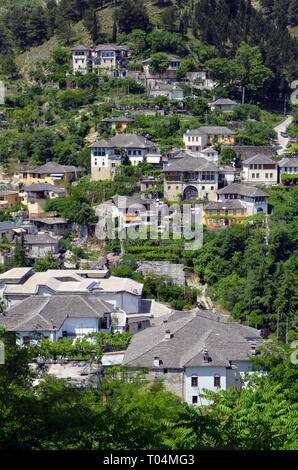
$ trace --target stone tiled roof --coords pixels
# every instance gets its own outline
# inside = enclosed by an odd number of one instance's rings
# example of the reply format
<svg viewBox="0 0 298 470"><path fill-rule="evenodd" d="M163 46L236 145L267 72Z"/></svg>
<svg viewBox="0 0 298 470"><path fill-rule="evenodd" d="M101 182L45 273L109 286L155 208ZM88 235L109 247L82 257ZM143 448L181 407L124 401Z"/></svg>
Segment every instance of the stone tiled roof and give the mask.
<svg viewBox="0 0 298 470"><path fill-rule="evenodd" d="M254 186L252 186L240 183L234 183L232 184L227 186L217 191L217 194L232 194L241 195L249 197L269 197L269 195L265 192L259 189Z"/></svg>
<svg viewBox="0 0 298 470"><path fill-rule="evenodd" d="M67 165L61 165L55 162L51 161L46 163L45 164L35 168L32 170L28 170L24 172L27 173L38 173L42 174L47 173L64 173L81 171L82 169L83 168Z"/></svg>
<svg viewBox="0 0 298 470"><path fill-rule="evenodd" d="M96 46L95 50L98 51L113 51L111 50L119 51L123 50L128 51L129 49L129 47L125 45L107 44L100 44Z"/></svg>
<svg viewBox="0 0 298 470"><path fill-rule="evenodd" d="M89 50L92 48L82 45L78 45L76 46L75 46L70 50L74 51L78 50L78 51L82 50L83 51Z"/></svg>
<svg viewBox="0 0 298 470"><path fill-rule="evenodd" d="M157 144L141 136L134 134L119 134L109 139L103 139L96 142L90 145L90 148L104 147L109 148L116 148L120 147L127 148L146 148L157 147Z"/></svg>
<svg viewBox="0 0 298 470"><path fill-rule="evenodd" d="M180 152L176 157L175 161L171 162L163 167L164 172L199 171L213 171L218 172L219 170L216 164L210 162L204 158L200 157L194 157L190 155L186 152Z"/></svg>
<svg viewBox="0 0 298 470"><path fill-rule="evenodd" d="M54 324L54 330L59 330L67 317L74 318L99 318L103 317L105 313L110 313L114 311L114 307L110 304L92 295L86 295L82 296L74 295L44 296L35 295L37 296L31 296L6 311L6 315L0 315L0 325L4 327L9 331L47 331L51 329L51 320Z"/></svg>
<svg viewBox="0 0 298 470"><path fill-rule="evenodd" d="M269 145L267 146L240 146L235 145L231 146L226 147L234 149L236 153L240 153L242 157L249 158L257 154L263 154L269 156L275 155L276 151L274 147Z"/></svg>
<svg viewBox="0 0 298 470"><path fill-rule="evenodd" d="M34 183L30 185L25 187L24 190L25 192L29 192L50 191L56 193L61 193L66 192L66 190L61 188L59 188L49 183Z"/></svg>
<svg viewBox="0 0 298 470"><path fill-rule="evenodd" d="M248 361L251 350L249 339L254 340L259 336L256 329L240 325L236 323L223 323L218 320L218 315L207 311L194 310L185 312L177 312L168 318L167 322L142 331L133 337L125 355L123 363L135 367L153 368L153 357L159 357L160 368L173 368L222 366L229 367L232 360ZM208 350L210 359L208 363L204 363L203 352L204 347ZM170 330L171 339L165 339L165 330Z"/></svg>
<svg viewBox="0 0 298 470"><path fill-rule="evenodd" d="M243 161L243 164L273 164L277 165L277 162L274 161L267 156L267 155L259 153Z"/></svg>
<svg viewBox="0 0 298 470"><path fill-rule="evenodd" d="M278 162L279 167L282 168L289 168L294 167L298 168L298 157L294 157L292 158L284 158Z"/></svg>
<svg viewBox="0 0 298 470"><path fill-rule="evenodd" d="M241 200L237 199L230 199L232 200L223 201L211 202L207 204L204 206L204 210L209 210L214 209L218 210L223 209L233 209L244 208L246 207L244 203Z"/></svg>
<svg viewBox="0 0 298 470"><path fill-rule="evenodd" d="M190 130L186 132L192 135L210 134L213 135L234 135L238 133L224 126L203 126L196 129Z"/></svg>
<svg viewBox="0 0 298 470"><path fill-rule="evenodd" d="M55 238L46 233L39 233L34 235L26 234L25 233L24 238L25 244L32 245L41 245L56 244L59 240L63 238L64 237L55 237Z"/></svg>
<svg viewBox="0 0 298 470"><path fill-rule="evenodd" d="M234 101L228 98L221 98L217 100L209 103L211 105L233 105L231 104L237 105L237 102Z"/></svg>

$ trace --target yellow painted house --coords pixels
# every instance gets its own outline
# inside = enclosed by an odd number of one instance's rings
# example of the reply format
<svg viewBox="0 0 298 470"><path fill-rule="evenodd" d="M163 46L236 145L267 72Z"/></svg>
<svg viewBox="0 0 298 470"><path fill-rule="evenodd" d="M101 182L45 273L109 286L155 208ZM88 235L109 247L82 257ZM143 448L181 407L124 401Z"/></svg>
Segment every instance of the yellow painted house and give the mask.
<svg viewBox="0 0 298 470"><path fill-rule="evenodd" d="M11 208L17 205L21 202L21 198L19 195L18 191L4 191L0 192L0 209L4 209Z"/></svg>
<svg viewBox="0 0 298 470"><path fill-rule="evenodd" d="M247 216L247 208L244 202L240 200L235 199L222 202L221 201L215 202L211 202L204 206L203 211L203 224L207 226L207 228L212 229L220 228L228 226L232 224L245 224L246 220L242 218Z"/></svg>
<svg viewBox="0 0 298 470"><path fill-rule="evenodd" d="M59 188L48 183L34 183L24 188L24 197L23 202L27 207L29 215L29 219L33 219L42 217L56 215L52 212L45 212L46 201L53 198L60 197L64 197L66 194L66 190L62 188Z"/></svg>
<svg viewBox="0 0 298 470"><path fill-rule="evenodd" d="M101 121L108 124L106 125L111 129L117 131L123 132L127 129L128 124L133 123L133 119L129 118L125 116L121 116L117 117L105 118Z"/></svg>
<svg viewBox="0 0 298 470"><path fill-rule="evenodd" d="M32 170L24 171L19 174L19 179L26 185L30 185L34 183L48 183L62 189L66 189L67 184L79 178L81 174L82 168L71 166L61 165L55 162L49 162L45 164Z"/></svg>

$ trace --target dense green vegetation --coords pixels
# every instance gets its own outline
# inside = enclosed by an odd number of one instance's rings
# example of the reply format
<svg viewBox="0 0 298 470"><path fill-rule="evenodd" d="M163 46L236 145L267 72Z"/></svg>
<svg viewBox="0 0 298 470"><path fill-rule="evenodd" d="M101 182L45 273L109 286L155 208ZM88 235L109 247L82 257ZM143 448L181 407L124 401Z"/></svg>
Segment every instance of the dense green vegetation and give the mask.
<svg viewBox="0 0 298 470"><path fill-rule="evenodd" d="M248 320L250 325L266 328L274 332L279 324L279 335L284 337L286 329L296 331L297 309L298 305L297 290L297 187L265 189L270 195L269 202L274 210L269 222L270 232L267 245L265 241L265 227L232 225L223 231L215 232L205 231L204 236L204 246L196 252L185 252L185 263L192 267L201 280L209 285L208 292L213 300L224 308L231 312L235 319L242 321Z"/></svg>
<svg viewBox="0 0 298 470"><path fill-rule="evenodd" d="M1 337L5 342L5 364L0 365L0 449L12 450L183 450L223 449L244 450L295 450L297 434L297 408L293 385L297 377L296 366L289 361L291 350L287 345L280 345L261 360L269 370L270 377L251 377L254 386L238 392L234 389L205 393L213 402L206 409L189 406L173 394L165 391L160 380L149 385L142 374L136 374L128 370L111 369L103 374L97 388L77 388L67 385L64 380L45 375L43 381L33 387L32 382L36 375L28 365L36 355L37 349L33 347L16 348L13 336L1 333Z"/></svg>

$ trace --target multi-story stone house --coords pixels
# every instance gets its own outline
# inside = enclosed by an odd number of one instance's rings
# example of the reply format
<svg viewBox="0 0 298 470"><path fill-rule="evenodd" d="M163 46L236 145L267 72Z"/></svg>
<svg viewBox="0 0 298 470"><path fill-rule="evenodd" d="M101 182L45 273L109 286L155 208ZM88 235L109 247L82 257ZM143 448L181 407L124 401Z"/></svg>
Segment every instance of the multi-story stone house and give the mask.
<svg viewBox="0 0 298 470"><path fill-rule="evenodd" d="M226 202L235 199L241 200L245 205L247 209L247 216L258 214L268 214L268 201L269 195L265 192L259 189L254 186L240 183L233 183L217 191L218 200L222 202Z"/></svg>
<svg viewBox="0 0 298 470"><path fill-rule="evenodd" d="M92 180L100 180L113 179L117 167L121 164L123 155L127 155L134 166L145 159L147 154L157 153L157 144L141 136L134 134L119 134L109 139L102 139L90 145L91 151L91 174Z"/></svg>
<svg viewBox="0 0 298 470"><path fill-rule="evenodd" d="M146 59L142 61L144 72L144 76L147 88L153 88L157 85L161 83L171 83L177 81L177 70L182 66L182 61L179 57L170 55L169 54L168 58L170 62L167 69L164 73L152 73L150 70L150 66L151 58Z"/></svg>
<svg viewBox="0 0 298 470"><path fill-rule="evenodd" d="M213 163L206 160L200 157L194 157L182 151L176 158L165 165L163 170L164 174L164 197L171 201L178 201L179 199L190 200L206 199L213 201L217 200L218 179L219 171L218 167Z"/></svg>
<svg viewBox="0 0 298 470"><path fill-rule="evenodd" d="M73 73L80 72L84 74L90 72L95 72L100 68L111 69L125 65L129 59L129 47L124 45L108 44L101 44L94 47L87 47L83 45L75 46L72 50L73 69Z"/></svg>
<svg viewBox="0 0 298 470"><path fill-rule="evenodd" d="M167 390L176 394L189 404L194 405L208 405L208 401L204 396L204 389L215 391L228 389L234 387L239 390L245 385L245 372L250 372L252 363L251 357L257 354L257 342L260 334L256 329L233 322L227 323L222 322L217 314L207 311L197 309L192 311L177 312L164 316L164 322L141 331L133 337L125 353L123 364L141 370L146 369L146 378L151 381L162 379Z"/></svg>
<svg viewBox="0 0 298 470"><path fill-rule="evenodd" d="M21 182L26 185L30 185L34 183L48 183L62 189L66 189L67 184L71 183L80 177L82 172L82 168L78 167L65 165L61 165L55 162L48 162L40 167L36 167L35 169L23 171L19 173L18 177Z"/></svg>

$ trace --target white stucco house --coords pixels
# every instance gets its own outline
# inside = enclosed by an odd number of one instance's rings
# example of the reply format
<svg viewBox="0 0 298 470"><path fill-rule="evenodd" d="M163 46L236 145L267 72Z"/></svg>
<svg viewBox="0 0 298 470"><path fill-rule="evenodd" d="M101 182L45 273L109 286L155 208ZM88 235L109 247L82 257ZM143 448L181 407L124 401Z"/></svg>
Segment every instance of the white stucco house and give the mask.
<svg viewBox="0 0 298 470"><path fill-rule="evenodd" d="M268 200L269 196L266 192L259 189L252 185L245 184L241 183L233 183L222 188L217 191L218 199L220 201L227 201L233 199L238 199L242 201L245 205L247 209L247 216L258 214L268 214Z"/></svg>
<svg viewBox="0 0 298 470"><path fill-rule="evenodd" d="M82 338L91 333L102 331L109 332L111 327L111 314L115 310L112 305L91 294L81 296L79 295L67 295L49 296L37 295L28 297L22 301L5 311L5 315L0 315L0 325L8 331L17 333L17 343L19 346L24 345L29 345L37 341L41 338L47 338L52 342L59 340L61 338L71 338L73 339Z"/></svg>
<svg viewBox="0 0 298 470"><path fill-rule="evenodd" d="M0 275L0 294L8 309L29 297L36 295L41 296L78 295L86 295L91 294L103 301L110 303L116 309L123 310L127 313L139 313L141 304L143 284L128 278L121 278L113 276L108 276L108 270L77 270L73 269L65 270L48 270L44 272L33 273L31 268L14 268L21 271L15 271L11 270Z"/></svg>
<svg viewBox="0 0 298 470"><path fill-rule="evenodd" d="M163 323L140 332L133 337L124 357L123 364L139 370L143 368L149 369L148 378L151 380L162 379L167 390L175 393L188 403L198 406L203 405L208 405L208 401L204 396L204 389L212 390L227 389L234 386L239 390L244 385L243 378L245 372L249 372L251 368L251 356L256 354L256 349L259 333L255 328L243 326L236 322L224 323L216 313L197 309L192 311L176 312L166 317Z"/></svg>
<svg viewBox="0 0 298 470"><path fill-rule="evenodd" d="M263 154L257 154L243 161L243 167L242 178L243 182L266 185L270 185L277 184L278 180L278 163L267 156Z"/></svg>

